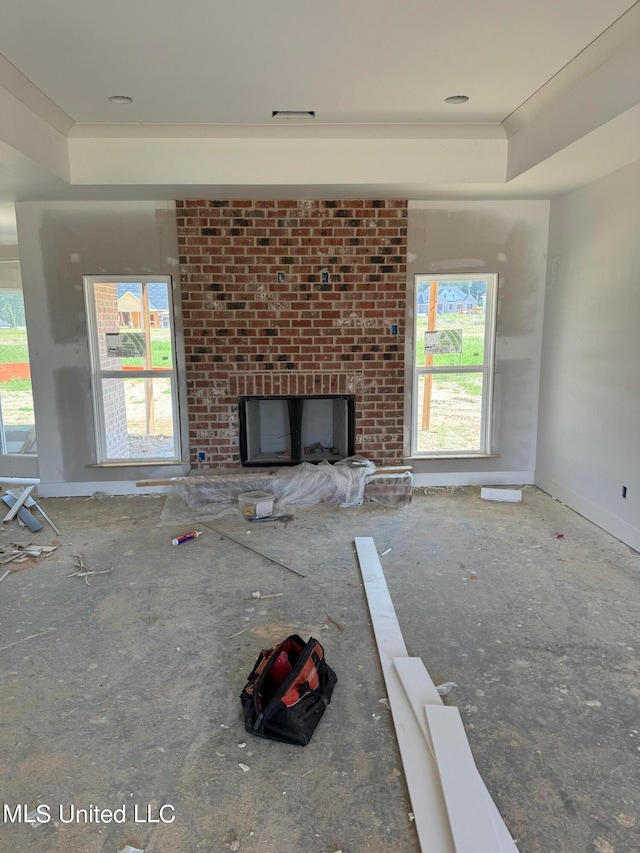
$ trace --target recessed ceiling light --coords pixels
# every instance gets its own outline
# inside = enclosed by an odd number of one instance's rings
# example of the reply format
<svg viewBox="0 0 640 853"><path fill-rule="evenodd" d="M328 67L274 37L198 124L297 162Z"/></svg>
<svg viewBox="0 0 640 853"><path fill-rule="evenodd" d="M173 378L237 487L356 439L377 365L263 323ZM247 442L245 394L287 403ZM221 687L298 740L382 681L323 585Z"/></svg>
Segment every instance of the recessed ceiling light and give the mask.
<svg viewBox="0 0 640 853"><path fill-rule="evenodd" d="M133 98L129 96L123 95L114 95L109 97L109 99L112 103L119 104L129 104L133 102Z"/></svg>
<svg viewBox="0 0 640 853"><path fill-rule="evenodd" d="M450 96L444 99L446 102L452 104L461 104L465 103L469 101L469 97L465 95L453 95L455 96Z"/></svg>
<svg viewBox="0 0 640 853"><path fill-rule="evenodd" d="M293 110L274 110L272 113L272 119L278 119L295 120L314 119L315 117L315 111Z"/></svg>

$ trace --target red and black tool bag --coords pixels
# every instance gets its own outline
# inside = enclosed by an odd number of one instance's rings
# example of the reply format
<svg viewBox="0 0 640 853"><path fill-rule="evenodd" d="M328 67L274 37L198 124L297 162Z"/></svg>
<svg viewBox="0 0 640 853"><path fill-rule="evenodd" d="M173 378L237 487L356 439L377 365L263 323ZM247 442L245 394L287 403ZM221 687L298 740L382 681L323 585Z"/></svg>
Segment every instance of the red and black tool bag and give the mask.
<svg viewBox="0 0 640 853"><path fill-rule="evenodd" d="M312 637L306 644L298 635L291 635L274 648L261 652L241 694L241 698L246 730L256 736L291 744L304 745L308 743L330 700L337 679L336 675L326 662L322 645Z"/></svg>

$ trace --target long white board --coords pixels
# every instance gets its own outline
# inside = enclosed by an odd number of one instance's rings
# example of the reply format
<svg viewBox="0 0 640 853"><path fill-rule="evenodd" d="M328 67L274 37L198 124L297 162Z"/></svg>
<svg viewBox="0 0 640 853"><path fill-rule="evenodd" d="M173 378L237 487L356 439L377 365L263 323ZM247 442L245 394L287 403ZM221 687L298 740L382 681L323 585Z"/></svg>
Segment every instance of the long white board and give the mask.
<svg viewBox="0 0 640 853"><path fill-rule="evenodd" d="M454 840L456 853L496 853L500 848L484 792L484 787L474 761L458 708L445 706L425 705L424 708L438 767Z"/></svg>
<svg viewBox="0 0 640 853"><path fill-rule="evenodd" d="M455 849L438 769L393 664L393 657L407 657L406 648L373 539L369 537L355 537L355 543L373 628L402 760L421 848L426 853L455 853Z"/></svg>
<svg viewBox="0 0 640 853"><path fill-rule="evenodd" d="M433 744L424 709L425 705L433 705L442 707L442 700L421 658L413 657L400 657L394 659L393 663L403 687L431 753L435 760L435 754ZM483 792L499 844L496 853L518 853L517 847L497 807L479 774L474 761L474 771L481 780Z"/></svg>

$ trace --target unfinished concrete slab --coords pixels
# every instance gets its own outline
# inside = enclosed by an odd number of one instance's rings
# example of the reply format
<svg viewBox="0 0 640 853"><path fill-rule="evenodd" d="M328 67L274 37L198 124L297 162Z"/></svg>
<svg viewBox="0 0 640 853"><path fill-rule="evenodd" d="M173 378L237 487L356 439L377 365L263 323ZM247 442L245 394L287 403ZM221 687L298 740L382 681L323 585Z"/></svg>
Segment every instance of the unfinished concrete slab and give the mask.
<svg viewBox="0 0 640 853"><path fill-rule="evenodd" d="M0 848L14 851L114 853L128 845L153 853L216 851L415 853L418 847L390 714L353 545L355 536L374 536L384 571L409 654L423 658L435 682L457 682L443 702L459 706L478 769L522 853L638 851L640 656L636 640L640 613L640 556L539 490L526 487L521 504L481 501L479 488L417 491L410 506L398 512L372 503L351 510L319 506L297 511L289 524L250 524L238 518L217 519L215 527L305 572L304 579L207 530L196 540L174 548L170 540L187 529L159 525L163 497L46 500L42 503L63 533L56 553L16 567L0 586L0 787L9 810L0 826ZM331 703L307 748L259 740L244 731L238 695L259 652L294 632L318 638L339 678ZM11 821L21 803L29 813L39 805L52 820L39 826ZM96 809L124 809L125 822L73 819ZM88 567L108 574L72 578L79 553ZM49 545L58 539L46 528L28 538ZM8 524L0 544L24 538Z"/></svg>

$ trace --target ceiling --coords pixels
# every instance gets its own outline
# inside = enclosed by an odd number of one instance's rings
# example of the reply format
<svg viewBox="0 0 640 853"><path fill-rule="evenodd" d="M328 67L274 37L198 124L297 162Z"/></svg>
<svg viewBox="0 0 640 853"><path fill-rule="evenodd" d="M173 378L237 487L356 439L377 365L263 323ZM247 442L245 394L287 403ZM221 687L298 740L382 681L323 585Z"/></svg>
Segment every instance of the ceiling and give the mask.
<svg viewBox="0 0 640 853"><path fill-rule="evenodd" d="M177 195L342 195L424 197L546 197L590 181L640 157L640 3L623 0L405 0L323 0L322 4L300 0L189 0L181 5L172 0L114 0L100 4L83 0L3 0L0 21L0 243L12 240L11 203L18 199L87 198L171 198ZM273 120L273 110L312 110L316 119L303 121ZM444 98L462 93L470 98L466 104L450 105ZM134 100L126 105L111 103L111 95L128 95Z"/></svg>

